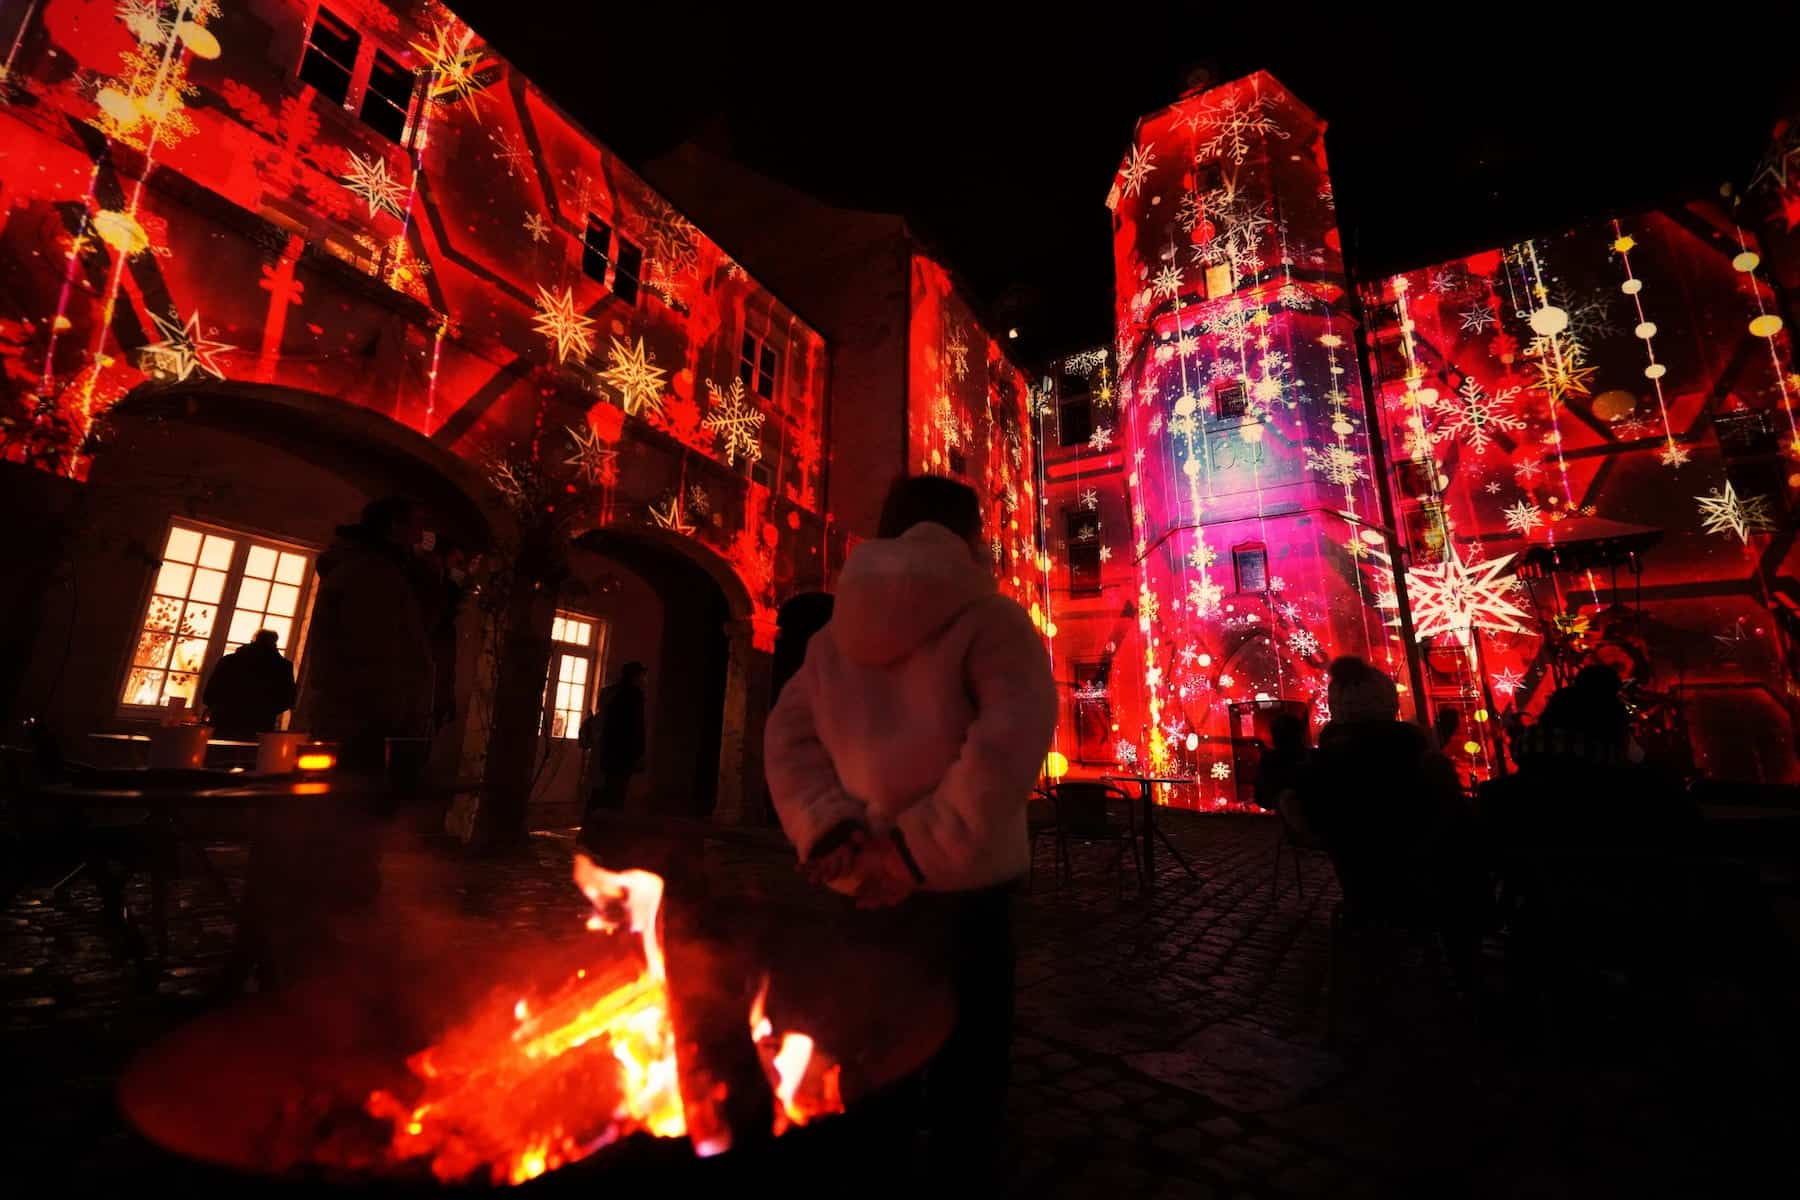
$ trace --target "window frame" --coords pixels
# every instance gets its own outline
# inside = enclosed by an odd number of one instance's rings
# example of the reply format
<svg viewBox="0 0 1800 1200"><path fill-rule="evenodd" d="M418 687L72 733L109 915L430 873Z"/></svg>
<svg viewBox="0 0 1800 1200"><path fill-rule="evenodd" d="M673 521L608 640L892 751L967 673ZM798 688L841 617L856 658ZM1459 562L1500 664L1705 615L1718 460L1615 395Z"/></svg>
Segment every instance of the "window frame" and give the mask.
<svg viewBox="0 0 1800 1200"><path fill-rule="evenodd" d="M539 737L553 743L578 740L581 725L593 711L593 706L599 694L609 642L607 621L594 614L558 607L554 612L551 633L551 659L546 670L546 680L540 715ZM584 649L587 674L580 709L573 710L559 703L558 686L566 681L560 677L564 657L579 657ZM587 644L558 637L559 622L580 621L589 626L592 634ZM579 716L572 727L565 723L563 734L554 733L557 714L576 711Z"/></svg>
<svg viewBox="0 0 1800 1200"><path fill-rule="evenodd" d="M1071 596L1093 596L1104 592L1104 565L1098 553L1101 545L1099 512L1079 507L1064 509L1065 558L1068 574L1067 590ZM1077 538L1078 526L1092 521L1095 532L1094 538L1084 541ZM1091 545L1091 583L1083 582L1086 560L1090 557L1088 549ZM1076 567L1076 548L1081 548L1084 565L1083 575L1078 575Z"/></svg>
<svg viewBox="0 0 1800 1200"><path fill-rule="evenodd" d="M219 601L213 604L215 611L206 652L196 673L196 693L185 711L198 712L202 707L205 684L227 650L232 616L236 611L249 555L256 545L303 557L305 564L287 639L281 645L281 653L293 664L297 681L301 675L311 616L317 593L319 548L291 538L270 534L261 530L172 515L164 520L162 539L152 567L139 589L134 618L115 679L114 715L122 719L142 719L167 711L167 696L155 704L132 703L126 699L149 612L172 532L178 528L228 539L234 542Z"/></svg>
<svg viewBox="0 0 1800 1200"><path fill-rule="evenodd" d="M1094 425L1093 393L1091 389L1083 389L1075 393L1064 392L1059 389L1057 401L1058 443L1060 447L1086 446L1090 439ZM1068 415L1072 410L1079 410L1083 416L1077 436L1071 436Z"/></svg>
<svg viewBox="0 0 1800 1200"><path fill-rule="evenodd" d="M1235 544L1231 550L1233 571L1234 589L1239 594L1263 594L1267 592L1270 577L1267 545L1260 541L1249 541ZM1261 577L1260 586L1245 587L1245 565L1248 561L1260 561Z"/></svg>
<svg viewBox="0 0 1800 1200"><path fill-rule="evenodd" d="M361 98L357 106L357 116L362 123L398 145L407 145L412 122L413 111L418 92L418 75L407 69L398 57L379 45L371 45ZM394 76L408 80L404 103L400 103L375 87L376 69L384 61L393 67ZM371 120L368 114L372 103L399 113L399 130L392 133Z"/></svg>
<svg viewBox="0 0 1800 1200"><path fill-rule="evenodd" d="M1248 388L1239 380L1217 383L1213 390L1213 401L1214 419L1218 421L1240 421L1251 417ZM1228 412L1228 397L1231 408Z"/></svg>
<svg viewBox="0 0 1800 1200"><path fill-rule="evenodd" d="M295 69L298 81L314 89L320 96L341 107L349 110L353 98L358 97L358 75L368 41L362 30L332 9L322 3L315 6L303 32L300 56ZM328 63L345 72L344 95L338 98L327 92L315 81L306 77L306 64L315 52ZM342 28L350 37L350 62L344 63L314 44L314 37L322 19Z"/></svg>
<svg viewBox="0 0 1800 1200"><path fill-rule="evenodd" d="M737 378L743 384L747 398L753 397L769 404L778 404L780 395L782 369L785 356L784 348L776 345L773 339L745 329L740 340L740 351ZM768 390L764 392L762 385L767 380Z"/></svg>

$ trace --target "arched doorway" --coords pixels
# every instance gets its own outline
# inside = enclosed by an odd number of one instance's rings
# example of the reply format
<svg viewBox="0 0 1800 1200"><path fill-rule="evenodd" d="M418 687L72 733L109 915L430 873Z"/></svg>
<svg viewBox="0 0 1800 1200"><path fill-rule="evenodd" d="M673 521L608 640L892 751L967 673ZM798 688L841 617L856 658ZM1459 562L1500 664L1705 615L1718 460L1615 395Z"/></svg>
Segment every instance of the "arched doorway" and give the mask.
<svg viewBox="0 0 1800 1200"><path fill-rule="evenodd" d="M608 625L604 672L609 684L623 663L636 660L648 667L646 778L634 784L636 803L659 815L738 822L761 800L760 747L767 686L766 656L752 650L749 637L749 597L727 565L688 540L636 528L602 527L575 538L567 604L584 603ZM617 588L610 594L604 590L609 572Z"/></svg>

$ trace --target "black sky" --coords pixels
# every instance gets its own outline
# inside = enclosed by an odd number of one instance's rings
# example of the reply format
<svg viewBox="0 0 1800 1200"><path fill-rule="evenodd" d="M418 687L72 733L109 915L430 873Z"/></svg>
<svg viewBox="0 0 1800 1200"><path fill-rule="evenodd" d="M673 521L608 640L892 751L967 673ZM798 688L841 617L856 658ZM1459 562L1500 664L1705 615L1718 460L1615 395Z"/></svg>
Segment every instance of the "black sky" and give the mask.
<svg viewBox="0 0 1800 1200"><path fill-rule="evenodd" d="M1796 101L1796 19L1789 4L1693 6L1665 18L1653 6L1556 2L1307 5L1270 2L1089 4L1082 19L1052 17L1053 5L743 5L717 9L666 1L640 5L526 6L515 0L450 0L481 34L625 159L639 164L692 137L830 202L903 213L944 256L993 319L1020 326L1022 360L1110 338L1112 273L1105 195L1135 118L1174 99L1189 68L1204 64L1223 80L1266 67L1323 117L1347 256L1364 276L1415 267L1608 212L1643 209L1746 179L1775 119Z"/></svg>

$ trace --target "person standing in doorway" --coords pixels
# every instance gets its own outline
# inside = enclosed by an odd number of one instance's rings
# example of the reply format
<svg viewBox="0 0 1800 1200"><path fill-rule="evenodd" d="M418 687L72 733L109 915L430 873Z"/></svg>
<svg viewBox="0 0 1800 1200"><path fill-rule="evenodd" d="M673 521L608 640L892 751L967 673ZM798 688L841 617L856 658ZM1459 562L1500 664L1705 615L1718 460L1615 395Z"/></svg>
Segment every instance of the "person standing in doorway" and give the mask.
<svg viewBox="0 0 1800 1200"><path fill-rule="evenodd" d="M219 737L253 739L259 734L277 729L281 714L291 708L295 699L295 683L292 663L278 652L278 634L268 629L258 631L251 641L220 660L206 684L202 698Z"/></svg>
<svg viewBox="0 0 1800 1200"><path fill-rule="evenodd" d="M629 661L621 667L616 682L602 691L597 709L582 723L578 740L582 749L594 752L594 766L597 776L586 810L623 811L630 777L642 769L646 750L645 700L643 686L647 671L641 662Z"/></svg>

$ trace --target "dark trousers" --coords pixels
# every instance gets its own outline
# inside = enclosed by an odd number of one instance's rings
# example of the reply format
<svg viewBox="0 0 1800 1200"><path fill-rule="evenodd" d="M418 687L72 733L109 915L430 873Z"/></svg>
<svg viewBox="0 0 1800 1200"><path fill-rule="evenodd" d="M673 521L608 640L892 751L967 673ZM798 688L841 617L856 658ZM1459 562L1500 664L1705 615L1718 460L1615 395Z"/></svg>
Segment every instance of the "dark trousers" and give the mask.
<svg viewBox="0 0 1800 1200"><path fill-rule="evenodd" d="M949 933L950 969L957 1013L951 1035L927 1067L924 1076L924 1122L929 1135L931 1174L942 1180L999 1182L1005 1133L1005 1104L1010 1078L1010 1053L1014 1017L1015 947L1012 927L1013 885L1009 884L954 896Z"/></svg>
<svg viewBox="0 0 1800 1200"><path fill-rule="evenodd" d="M626 795L633 772L629 766L611 766L603 763L598 765L598 776L587 803L587 810L623 811L625 805Z"/></svg>

